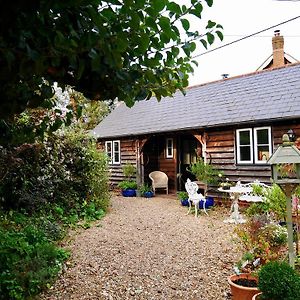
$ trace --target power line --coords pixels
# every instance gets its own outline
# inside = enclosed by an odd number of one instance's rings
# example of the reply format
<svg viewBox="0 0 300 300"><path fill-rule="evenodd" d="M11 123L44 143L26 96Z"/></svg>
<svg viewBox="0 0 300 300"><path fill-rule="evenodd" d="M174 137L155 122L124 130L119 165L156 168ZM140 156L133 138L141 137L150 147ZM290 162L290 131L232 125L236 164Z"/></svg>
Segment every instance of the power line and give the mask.
<svg viewBox="0 0 300 300"><path fill-rule="evenodd" d="M251 34L243 37L234 41L228 43L218 47L211 50L209 50L203 53L201 53L192 57L192 59L194 59L201 56L217 50L233 44L241 41L258 34L266 31L273 28L284 24L294 20L298 18L300 18L300 14L299 16L297 16L288 20L282 22L275 25L273 25L267 28Z"/></svg>

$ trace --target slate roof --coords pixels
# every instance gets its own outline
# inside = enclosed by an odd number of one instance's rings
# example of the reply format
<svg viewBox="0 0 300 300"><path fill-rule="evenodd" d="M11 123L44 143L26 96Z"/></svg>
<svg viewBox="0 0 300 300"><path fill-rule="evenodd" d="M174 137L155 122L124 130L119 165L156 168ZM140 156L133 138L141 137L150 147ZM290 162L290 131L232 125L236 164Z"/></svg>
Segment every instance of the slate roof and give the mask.
<svg viewBox="0 0 300 300"><path fill-rule="evenodd" d="M123 102L113 110L92 132L97 138L112 138L145 134L200 128L217 127L242 123L249 123L282 119L300 118L300 64L295 64L276 69L268 70L222 80L188 88L185 97L181 92L177 92L173 97L167 97L158 102L155 97L147 101L138 102L130 109Z"/></svg>

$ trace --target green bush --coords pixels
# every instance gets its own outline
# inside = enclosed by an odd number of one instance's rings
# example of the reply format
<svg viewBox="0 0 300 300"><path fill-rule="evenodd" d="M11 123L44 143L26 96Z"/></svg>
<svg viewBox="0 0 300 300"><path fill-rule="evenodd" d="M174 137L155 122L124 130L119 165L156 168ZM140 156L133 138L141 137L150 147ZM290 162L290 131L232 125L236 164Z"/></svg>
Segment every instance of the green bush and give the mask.
<svg viewBox="0 0 300 300"><path fill-rule="evenodd" d="M0 230L0 299L6 300L11 299L23 299L38 294L42 289L47 287L56 277L62 266L63 261L68 258L69 253L64 250L59 248L51 242L43 231L34 224L29 224L28 217L24 216L22 222L9 221L7 218L1 223ZM24 224L24 227L19 226Z"/></svg>
<svg viewBox="0 0 300 300"><path fill-rule="evenodd" d="M262 293L262 299L283 300L293 300L300 299L300 275L291 267L285 262L272 261L268 263L261 267L258 275L259 277L258 285L259 289Z"/></svg>

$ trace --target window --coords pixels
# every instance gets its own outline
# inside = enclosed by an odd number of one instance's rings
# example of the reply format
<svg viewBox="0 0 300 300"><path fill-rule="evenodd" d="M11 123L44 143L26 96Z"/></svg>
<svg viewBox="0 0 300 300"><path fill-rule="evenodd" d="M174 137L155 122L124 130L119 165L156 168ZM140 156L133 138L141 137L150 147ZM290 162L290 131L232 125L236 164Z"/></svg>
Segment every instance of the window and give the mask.
<svg viewBox="0 0 300 300"><path fill-rule="evenodd" d="M261 127L259 128L254 128L240 129L236 131L237 149L237 163L242 164L265 164L269 158L271 154L272 149L271 144L271 127Z"/></svg>
<svg viewBox="0 0 300 300"><path fill-rule="evenodd" d="M253 151L252 146L252 129L240 129L242 130L237 130L237 146L238 144L237 159L238 163L252 163L253 159L253 154L252 156Z"/></svg>
<svg viewBox="0 0 300 300"><path fill-rule="evenodd" d="M269 159L271 152L271 132L270 127L266 127L262 128L254 128L254 151L255 163L267 163L265 162Z"/></svg>
<svg viewBox="0 0 300 300"><path fill-rule="evenodd" d="M105 150L109 158L109 163L112 164L120 164L120 141L118 140L116 141L106 141L105 144Z"/></svg>
<svg viewBox="0 0 300 300"><path fill-rule="evenodd" d="M173 158L173 139L171 138L167 138L166 141L166 158Z"/></svg>

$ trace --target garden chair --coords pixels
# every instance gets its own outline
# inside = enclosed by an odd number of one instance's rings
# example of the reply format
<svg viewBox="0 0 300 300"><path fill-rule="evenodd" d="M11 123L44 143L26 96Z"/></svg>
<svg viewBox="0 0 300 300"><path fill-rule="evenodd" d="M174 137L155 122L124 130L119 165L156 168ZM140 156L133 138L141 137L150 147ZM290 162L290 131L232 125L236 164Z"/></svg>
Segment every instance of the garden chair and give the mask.
<svg viewBox="0 0 300 300"><path fill-rule="evenodd" d="M156 189L166 189L166 194L168 194L168 177L164 172L160 171L154 171L149 174L149 178L151 179L152 183L152 188L155 196L155 193Z"/></svg>
<svg viewBox="0 0 300 300"><path fill-rule="evenodd" d="M195 217L197 217L199 206L200 201L203 201L203 206L204 212L208 215L207 210L206 212L205 205L206 199L201 193L197 193L199 187L198 186L196 182L192 182L190 179L187 179L187 181L185 184L185 188L188 194L189 208L187 215L188 214L190 213L192 205L196 206L195 207Z"/></svg>

